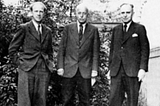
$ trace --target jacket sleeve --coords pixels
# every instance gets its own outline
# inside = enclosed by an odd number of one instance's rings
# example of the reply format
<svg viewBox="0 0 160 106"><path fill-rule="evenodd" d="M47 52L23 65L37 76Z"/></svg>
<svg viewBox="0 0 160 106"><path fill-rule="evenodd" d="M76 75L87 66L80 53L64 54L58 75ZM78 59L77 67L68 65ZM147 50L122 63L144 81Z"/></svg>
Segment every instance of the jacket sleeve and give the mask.
<svg viewBox="0 0 160 106"><path fill-rule="evenodd" d="M64 68L64 63L65 53L67 41L67 27L64 27L61 40L59 46L59 51L57 57L57 64L58 70L60 68Z"/></svg>
<svg viewBox="0 0 160 106"><path fill-rule="evenodd" d="M19 60L18 56L18 52L24 41L25 33L24 27L25 26L21 25L17 27L19 28L18 29L16 33L13 37L13 38L10 43L9 48L8 52L9 50L9 55L11 59L11 61L14 63L12 64L18 65L18 61L19 63L18 58Z"/></svg>
<svg viewBox="0 0 160 106"><path fill-rule="evenodd" d="M49 44L47 52L48 52L49 60L53 62L53 49L52 38L53 40L52 34L50 29L49 32L49 38L48 42Z"/></svg>
<svg viewBox="0 0 160 106"><path fill-rule="evenodd" d="M99 65L99 59L100 45L100 40L99 35L98 28L95 29L94 37L93 50L93 59L92 70L94 70L98 71Z"/></svg>
<svg viewBox="0 0 160 106"><path fill-rule="evenodd" d="M139 36L140 34L139 38L141 47L141 58L140 65L140 69L144 69L147 73L148 69L148 65L149 57L150 49L149 42L147 37L146 30L144 26L141 26L139 29Z"/></svg>
<svg viewBox="0 0 160 106"><path fill-rule="evenodd" d="M114 45L114 31L115 29L113 27L112 33L110 46L109 57L109 68L110 70L110 66L112 61L113 52L114 48L113 49Z"/></svg>

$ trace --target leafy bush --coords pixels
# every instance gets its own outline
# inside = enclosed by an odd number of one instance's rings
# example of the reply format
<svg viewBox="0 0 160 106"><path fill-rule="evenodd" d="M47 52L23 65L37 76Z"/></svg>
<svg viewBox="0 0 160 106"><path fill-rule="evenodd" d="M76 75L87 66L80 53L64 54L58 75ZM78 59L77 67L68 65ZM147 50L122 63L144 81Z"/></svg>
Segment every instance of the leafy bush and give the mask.
<svg viewBox="0 0 160 106"><path fill-rule="evenodd" d="M4 71L1 72L3 72L1 77L0 80L0 106L15 106L15 105L17 102L17 79L18 75L17 77L17 72L15 68L12 66L10 66L12 65L7 63L0 68Z"/></svg>
<svg viewBox="0 0 160 106"><path fill-rule="evenodd" d="M111 31L112 27L107 27L104 25L103 27L99 29L100 39L101 43L100 50L100 61L99 74L97 78L96 77L96 82L92 88L93 89L92 93L92 97L91 100L92 106L108 106L109 100L108 101L110 92L109 89L109 85L110 81L111 80L107 79L106 75L108 72L108 65L109 59L108 61L109 52L109 48L111 36Z"/></svg>
<svg viewBox="0 0 160 106"><path fill-rule="evenodd" d="M26 16L27 15L20 11L25 8L21 7L23 8L16 8L12 6L6 7L1 6L1 2L0 1L0 6L1 10L0 15L0 106L16 106L17 104L17 81L18 75L16 67L10 63L10 59L8 56L8 49L9 43L11 40L13 36L16 31L18 25L22 23L26 22L30 20L30 18ZM65 24L74 20L68 20L70 19L65 17L67 16L63 14L59 14L65 12L69 9L70 5L69 4L69 0L65 6L65 2L55 0L55 1L52 2L57 2L57 6L58 8L56 8L57 13L52 13L52 3L47 2L47 6L50 8L50 12L47 13L45 18L42 23L44 23L52 29L53 37L53 46L52 44L54 51L54 69L55 71L51 76L50 84L48 89L47 106L57 106L61 104L61 92L60 94L61 86L61 77L57 75L56 70L57 61L56 59L58 48L59 43L61 38L61 33L63 29L63 25L61 28L60 24L64 25ZM101 43L100 54L100 64L99 71L100 69L99 76L95 79L97 80L95 84L93 85L92 90L91 105L94 106L108 106L108 101L110 89L109 86L110 80L107 79L106 75L108 71L108 59L110 42L111 34L112 27L109 27L104 25L103 27L99 29ZM71 106L73 105L77 105L78 101L78 97L75 91L75 96L72 98L75 99L71 102ZM57 16L56 21L56 22L51 19L51 16ZM27 1L28 4L28 0L23 0L23 2ZM62 10L58 10L59 8Z"/></svg>

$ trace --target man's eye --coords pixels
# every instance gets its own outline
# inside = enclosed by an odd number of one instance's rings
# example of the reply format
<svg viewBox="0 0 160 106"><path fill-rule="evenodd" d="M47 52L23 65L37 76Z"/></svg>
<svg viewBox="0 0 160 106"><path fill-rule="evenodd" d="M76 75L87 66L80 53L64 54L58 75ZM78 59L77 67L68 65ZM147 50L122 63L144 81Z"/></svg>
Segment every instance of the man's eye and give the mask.
<svg viewBox="0 0 160 106"><path fill-rule="evenodd" d="M84 12L78 12L78 14L86 15L88 13Z"/></svg>
<svg viewBox="0 0 160 106"><path fill-rule="evenodd" d="M126 14L124 13L129 14L132 12L121 12L121 14Z"/></svg>

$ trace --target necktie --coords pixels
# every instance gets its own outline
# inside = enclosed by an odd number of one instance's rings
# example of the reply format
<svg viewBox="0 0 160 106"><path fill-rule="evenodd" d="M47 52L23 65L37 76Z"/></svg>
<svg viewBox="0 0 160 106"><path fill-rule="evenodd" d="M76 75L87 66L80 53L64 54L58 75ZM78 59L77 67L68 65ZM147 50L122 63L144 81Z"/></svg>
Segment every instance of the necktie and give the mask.
<svg viewBox="0 0 160 106"><path fill-rule="evenodd" d="M124 32L127 32L127 24L125 24L124 27Z"/></svg>
<svg viewBox="0 0 160 106"><path fill-rule="evenodd" d="M83 25L81 23L79 26L79 40L80 42L83 36Z"/></svg>
<svg viewBox="0 0 160 106"><path fill-rule="evenodd" d="M41 34L40 27L41 27L39 23L38 26L38 34L41 42Z"/></svg>
<svg viewBox="0 0 160 106"><path fill-rule="evenodd" d="M127 29L127 24L124 24L123 28L123 32L122 41L123 41L126 35Z"/></svg>

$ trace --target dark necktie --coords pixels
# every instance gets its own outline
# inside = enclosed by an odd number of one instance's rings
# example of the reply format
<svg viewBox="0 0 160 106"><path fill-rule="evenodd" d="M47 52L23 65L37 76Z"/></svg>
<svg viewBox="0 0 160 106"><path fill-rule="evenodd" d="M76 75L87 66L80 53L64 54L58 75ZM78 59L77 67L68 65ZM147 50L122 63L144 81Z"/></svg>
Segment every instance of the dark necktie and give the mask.
<svg viewBox="0 0 160 106"><path fill-rule="evenodd" d="M122 41L123 41L126 35L127 30L126 32L127 28L127 24L124 24L123 27L123 32Z"/></svg>
<svg viewBox="0 0 160 106"><path fill-rule="evenodd" d="M124 32L127 32L127 24L124 24Z"/></svg>
<svg viewBox="0 0 160 106"><path fill-rule="evenodd" d="M83 25L81 23L79 26L79 40L80 42L83 36Z"/></svg>
<svg viewBox="0 0 160 106"><path fill-rule="evenodd" d="M41 33L40 28L40 24L38 24L38 34L41 42Z"/></svg>

